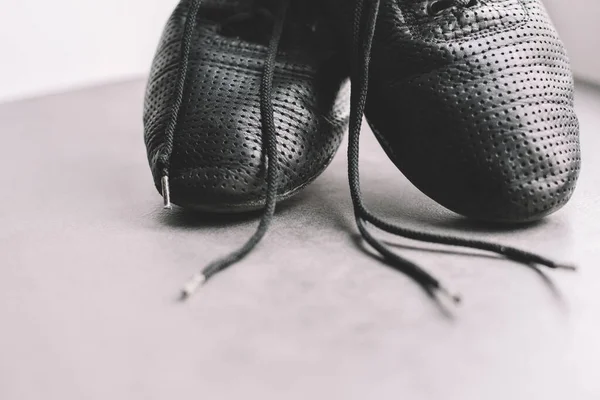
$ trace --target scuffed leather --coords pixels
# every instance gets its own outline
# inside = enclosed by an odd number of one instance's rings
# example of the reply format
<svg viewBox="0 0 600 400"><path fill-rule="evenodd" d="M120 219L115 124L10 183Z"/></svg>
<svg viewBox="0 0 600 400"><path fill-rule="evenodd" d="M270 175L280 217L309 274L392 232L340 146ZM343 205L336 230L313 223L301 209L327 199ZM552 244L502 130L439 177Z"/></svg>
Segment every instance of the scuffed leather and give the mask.
<svg viewBox="0 0 600 400"><path fill-rule="evenodd" d="M573 79L566 51L540 0L481 0L473 7L453 7L436 16L428 15L428 1L383 0L373 46L366 116L377 137L394 163L420 190L444 206L465 216L488 221L523 222L541 218L561 208L571 198L580 170L579 124L573 108ZM329 0L335 7L347 9L340 25L349 36L352 2Z"/></svg>
<svg viewBox="0 0 600 400"><path fill-rule="evenodd" d="M221 31L220 21L236 12L234 8L244 1L214 0L202 4L194 35L192 51L186 77L185 94L177 122L169 168L172 198L176 204L214 211L239 211L262 207L265 195L265 163L262 152L260 105L259 97L261 76L266 54L266 43L257 43L241 37L224 36ZM297 192L317 177L331 161L340 144L348 122L348 94L345 69L341 64L340 51L328 29L316 19L305 22L316 27L312 32L313 37L291 37L297 33L286 29L277 61L274 82L274 107L277 132L280 169L279 174L279 199L285 198ZM189 1L182 1L171 16L164 31L153 65L147 88L144 117L146 145L155 183L160 192L161 173L159 160L165 153L165 130L171 116L176 80L181 68L181 48L184 28L189 8ZM299 15L291 9L291 19Z"/></svg>

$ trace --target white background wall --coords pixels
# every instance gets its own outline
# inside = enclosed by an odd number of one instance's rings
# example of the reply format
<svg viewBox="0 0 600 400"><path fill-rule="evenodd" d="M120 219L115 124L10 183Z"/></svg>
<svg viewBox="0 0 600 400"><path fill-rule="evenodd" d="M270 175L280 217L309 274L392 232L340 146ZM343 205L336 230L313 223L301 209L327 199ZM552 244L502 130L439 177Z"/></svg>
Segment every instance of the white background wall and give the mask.
<svg viewBox="0 0 600 400"><path fill-rule="evenodd" d="M163 25L178 0L0 0L0 102L56 91L134 76L140 76L147 73ZM569 48L576 72L587 79L593 79L600 83L600 47L596 44L600 34L600 0L545 0Z"/></svg>
<svg viewBox="0 0 600 400"><path fill-rule="evenodd" d="M161 31L177 0L0 0L0 102L35 95L144 74L148 71Z"/></svg>
<svg viewBox="0 0 600 400"><path fill-rule="evenodd" d="M573 65L576 74L580 77L600 84L600 0L544 0L561 35L567 46Z"/></svg>

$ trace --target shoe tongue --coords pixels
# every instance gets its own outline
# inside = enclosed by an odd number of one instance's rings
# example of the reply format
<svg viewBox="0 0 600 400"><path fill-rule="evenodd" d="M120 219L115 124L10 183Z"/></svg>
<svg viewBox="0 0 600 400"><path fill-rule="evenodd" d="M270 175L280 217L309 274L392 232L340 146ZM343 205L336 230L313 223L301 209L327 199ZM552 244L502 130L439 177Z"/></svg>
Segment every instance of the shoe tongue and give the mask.
<svg viewBox="0 0 600 400"><path fill-rule="evenodd" d="M267 45L273 33L273 26L277 17L277 11L278 5L281 0L237 0L235 6L231 7L233 13L230 19L224 22L222 33L229 36L237 36L251 42L263 44ZM290 17L285 25L289 28L293 28ZM228 2L229 7L232 2Z"/></svg>
<svg viewBox="0 0 600 400"><path fill-rule="evenodd" d="M281 0L239 0L235 1L225 0L207 0L213 4L223 4L232 12L231 16L223 22L221 34L227 36L238 37L244 40L264 45L268 45L273 33L273 26L276 20L278 10ZM285 49L292 49L298 47L305 47L314 40L316 19L313 0L303 0L299 2L292 1L291 7L288 12L280 48ZM320 44L314 42L314 47Z"/></svg>

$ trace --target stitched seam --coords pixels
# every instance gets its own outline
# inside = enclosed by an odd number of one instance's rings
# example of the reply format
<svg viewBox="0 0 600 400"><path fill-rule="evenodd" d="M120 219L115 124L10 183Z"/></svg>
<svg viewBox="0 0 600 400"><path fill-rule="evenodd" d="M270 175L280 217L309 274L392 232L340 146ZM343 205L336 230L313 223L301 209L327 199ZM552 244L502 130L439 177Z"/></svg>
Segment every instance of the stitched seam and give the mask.
<svg viewBox="0 0 600 400"><path fill-rule="evenodd" d="M246 41L239 39L235 39L220 35L213 29L202 27L199 30L203 31L208 36L205 36L204 40L213 42L213 43L224 47L228 47L245 50L252 53L256 53L258 55L263 55L267 53L267 47L263 45ZM287 51L281 48L278 52L278 57L285 56L291 57L291 55L296 51ZM299 66L304 65L300 63Z"/></svg>
<svg viewBox="0 0 600 400"><path fill-rule="evenodd" d="M203 37L202 41L209 45L215 45L224 48L239 50L249 50L244 47L255 45L244 42L232 43L225 42L223 39L212 37ZM314 73L314 68L307 68L305 63L301 62L297 63L293 61L287 60L283 62L277 62L278 66L278 69L283 69L292 72L307 74ZM246 58L259 62L263 60L266 53L266 49L257 47L255 51L250 51L248 55L245 55ZM289 54L282 52L278 52L278 57L282 57L289 56ZM255 58L251 57L253 56L258 56ZM251 47L250 50L254 50Z"/></svg>
<svg viewBox="0 0 600 400"><path fill-rule="evenodd" d="M261 75L260 67L255 68L248 66L240 65L212 59L207 59L203 61L206 64L217 66L229 69L233 71L245 73L251 72L257 75ZM284 65L277 65L278 73L278 77L285 77L297 79L298 78L312 78L312 75L306 71L301 71L288 68Z"/></svg>

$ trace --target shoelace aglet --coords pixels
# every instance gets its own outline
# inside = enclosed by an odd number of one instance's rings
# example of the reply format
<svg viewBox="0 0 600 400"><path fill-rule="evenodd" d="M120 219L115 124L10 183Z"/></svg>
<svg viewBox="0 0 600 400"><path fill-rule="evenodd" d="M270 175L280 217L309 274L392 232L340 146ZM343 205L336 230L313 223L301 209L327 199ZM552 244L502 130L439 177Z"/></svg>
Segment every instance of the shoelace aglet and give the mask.
<svg viewBox="0 0 600 400"><path fill-rule="evenodd" d="M164 203L164 209L170 210L172 209L172 205L170 196L170 192L169 177L167 176L163 176L161 180L162 192L163 199Z"/></svg>
<svg viewBox="0 0 600 400"><path fill-rule="evenodd" d="M181 292L181 300L183 301L189 299L207 280L206 276L202 273L198 273L193 276L184 286Z"/></svg>
<svg viewBox="0 0 600 400"><path fill-rule="evenodd" d="M565 264L559 263L557 263L553 266L557 269L560 269L570 271L574 271L574 272L578 271L579 268L574 264L564 263Z"/></svg>
<svg viewBox="0 0 600 400"><path fill-rule="evenodd" d="M462 302L462 297L459 293L452 292L445 287L440 285L437 289L439 293L444 295L454 303L458 305Z"/></svg>

